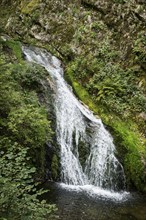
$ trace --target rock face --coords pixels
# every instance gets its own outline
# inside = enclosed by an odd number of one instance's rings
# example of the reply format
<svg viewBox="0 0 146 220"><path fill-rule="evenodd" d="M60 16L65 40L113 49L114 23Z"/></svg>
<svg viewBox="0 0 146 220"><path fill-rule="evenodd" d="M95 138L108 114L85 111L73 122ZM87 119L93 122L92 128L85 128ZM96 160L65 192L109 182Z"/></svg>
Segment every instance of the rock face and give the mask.
<svg viewBox="0 0 146 220"><path fill-rule="evenodd" d="M26 0L13 0L9 1L3 0L0 4L2 9L0 13L0 31L5 33L22 42L37 45L45 48L62 60L65 66L65 75L67 80L72 84L74 91L78 97L103 119L104 122L113 133L118 146L119 157L126 170L129 183L134 185L137 188L144 191L146 180L144 161L146 160L146 139L146 126L145 122L146 106L146 35L145 31L146 27L146 2L143 0L90 0L60 0ZM40 94L40 100L42 103L47 102L46 97L44 95Z"/></svg>
<svg viewBox="0 0 146 220"><path fill-rule="evenodd" d="M134 47L135 40L139 39L139 35L144 35L143 31L145 27L146 23L146 4L144 1L140 1L132 0L133 1L115 0L98 1L92 0L70 1L46 1L39 1L35 0L29 1L18 1L12 0L11 5L7 5L7 1L2 1L2 7L7 7L9 13L7 16L8 19L6 20L5 27L6 31L14 36L18 36L22 39L28 41L32 38L38 40L44 44L46 43L63 53L67 47L74 48L74 52L78 52L78 47L75 43L77 33L83 26L89 28L89 30L97 29L96 25L102 23L106 31L106 36L114 38L112 42L113 46L118 48L123 54L122 58L126 60L130 57L132 48ZM105 35L102 36L104 39Z"/></svg>
<svg viewBox="0 0 146 220"><path fill-rule="evenodd" d="M109 44L110 49L120 52L120 65L127 67L132 67L138 64L140 68L138 71L143 73L141 75L142 82L141 86L145 89L146 80L143 72L146 68L145 54L146 48L145 42L146 12L146 3L143 1L133 0L129 1L125 0L106 0L98 1L92 0L70 1L49 1L40 1L36 0L26 1L13 1L7 5L7 1L2 1L1 5L5 12L0 12L2 17L4 17L1 22L4 30L11 35L29 43L37 43L38 45L42 45L57 55L64 60L70 60L76 56L85 54L91 51L96 55L96 52L98 48L97 42L102 45L105 41L110 43Z"/></svg>

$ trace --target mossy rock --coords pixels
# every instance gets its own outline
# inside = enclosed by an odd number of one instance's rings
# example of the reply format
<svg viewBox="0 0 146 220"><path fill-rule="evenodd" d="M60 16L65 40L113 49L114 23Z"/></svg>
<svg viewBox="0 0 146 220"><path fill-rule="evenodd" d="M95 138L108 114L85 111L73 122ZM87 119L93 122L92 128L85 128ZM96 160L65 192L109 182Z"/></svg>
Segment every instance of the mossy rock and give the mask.
<svg viewBox="0 0 146 220"><path fill-rule="evenodd" d="M53 180L57 180L59 171L59 160L57 155L55 153L52 158L51 168L51 172Z"/></svg>
<svg viewBox="0 0 146 220"><path fill-rule="evenodd" d="M0 39L0 43L3 47L3 50L8 51L9 54L11 54L16 57L16 58L20 63L22 60L22 54L21 43L19 41L15 41L11 39L8 39L4 40L2 36Z"/></svg>

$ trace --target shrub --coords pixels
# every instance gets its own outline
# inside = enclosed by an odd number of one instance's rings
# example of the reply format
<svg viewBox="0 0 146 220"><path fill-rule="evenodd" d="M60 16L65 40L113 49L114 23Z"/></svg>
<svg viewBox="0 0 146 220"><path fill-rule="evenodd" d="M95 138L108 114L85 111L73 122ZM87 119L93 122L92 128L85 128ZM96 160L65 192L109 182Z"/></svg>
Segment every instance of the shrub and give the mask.
<svg viewBox="0 0 146 220"><path fill-rule="evenodd" d="M1 141L0 146L2 150L0 152L1 155L0 160L0 192L1 196L0 201L0 215L7 219L23 219L21 220L30 219L44 220L49 219L53 216L52 215L56 209L55 205L51 205L47 204L44 200L39 201L38 197L44 193L45 191L37 189L32 177L37 169L28 165L28 161L31 159L27 155L28 148L23 148L16 143L12 143L9 139L6 138Z"/></svg>

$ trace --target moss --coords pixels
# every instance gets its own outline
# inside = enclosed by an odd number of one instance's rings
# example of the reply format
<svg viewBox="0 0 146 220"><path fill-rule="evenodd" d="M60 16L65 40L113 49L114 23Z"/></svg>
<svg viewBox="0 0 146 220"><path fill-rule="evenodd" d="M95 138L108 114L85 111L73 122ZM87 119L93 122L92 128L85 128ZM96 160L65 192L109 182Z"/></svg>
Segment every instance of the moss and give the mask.
<svg viewBox="0 0 146 220"><path fill-rule="evenodd" d="M65 77L66 79L72 86L76 95L78 96L80 100L84 102L84 104L86 104L90 109L96 113L98 113L98 109L99 110L96 105L92 100L90 95L89 94L83 87L83 86L78 83L73 77L72 73L70 72L66 72Z"/></svg>
<svg viewBox="0 0 146 220"><path fill-rule="evenodd" d="M141 157L139 153L137 152L138 153L134 152L131 152L133 153L128 153L125 157L125 162L124 160L125 166L125 170L127 174L127 179L130 184L130 182L134 183L134 185L137 189L141 191L145 191L146 193L146 187L145 189L146 181L146 177L145 173L144 166L141 161ZM128 175L129 174L131 175Z"/></svg>
<svg viewBox="0 0 146 220"><path fill-rule="evenodd" d="M40 0L32 0L28 3L23 1L21 3L21 12L26 14L30 14L35 8L36 10L37 5L38 7L39 1Z"/></svg>
<svg viewBox="0 0 146 220"><path fill-rule="evenodd" d="M118 117L112 113L107 111L108 110L104 108L104 106L97 105L92 99L92 98L83 86L78 83L74 78L71 71L66 71L65 79L72 85L75 93L79 98L82 102L89 106L90 110L97 114L101 117L103 121L112 133L115 138L115 142L117 146L118 155L117 155L120 159L124 166L127 178L127 184L130 185L134 185L138 190L145 191L146 189L145 185L146 183L146 174L144 164L145 159L146 161L146 139L139 133L137 125L132 121L130 120L125 122Z"/></svg>
<svg viewBox="0 0 146 220"><path fill-rule="evenodd" d="M19 41L7 40L8 41L4 42L5 45L10 48L18 60L20 63L22 59L22 54L21 45Z"/></svg>
<svg viewBox="0 0 146 220"><path fill-rule="evenodd" d="M54 154L52 158L51 171L53 179L56 180L58 176L58 172L59 168L58 170L59 162L58 158L56 154Z"/></svg>
<svg viewBox="0 0 146 220"><path fill-rule="evenodd" d="M146 180L145 166L144 166L146 158L146 151L145 138L141 136L134 122L128 121L130 122L124 122L119 119L114 119L110 125L114 131L113 133L115 137L118 153L120 153L120 157L122 157L122 161L124 166L127 178L127 184L129 185L133 185L139 190L144 191Z"/></svg>

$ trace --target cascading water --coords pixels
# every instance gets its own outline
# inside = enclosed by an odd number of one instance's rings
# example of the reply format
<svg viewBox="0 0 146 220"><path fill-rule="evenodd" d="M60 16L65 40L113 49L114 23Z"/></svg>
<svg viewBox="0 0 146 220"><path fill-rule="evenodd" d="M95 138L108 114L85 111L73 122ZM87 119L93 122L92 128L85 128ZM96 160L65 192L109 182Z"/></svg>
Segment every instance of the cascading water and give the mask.
<svg viewBox="0 0 146 220"><path fill-rule="evenodd" d="M56 113L57 128L56 129L58 143L61 149L61 179L65 184L77 186L82 186L83 188L87 185L94 188L95 186L104 189L114 191L123 190L125 186L125 178L123 168L119 161L115 156L115 147L113 143L113 139L102 123L102 121L94 116L92 112L78 101L65 81L63 77L63 70L61 66L61 62L57 58L53 56L49 53L44 50L36 48L31 49L27 47L22 47L23 51L28 61L37 63L45 67L51 76L53 81L56 86L56 94L54 102ZM89 153L86 158L83 168L79 160L79 146L80 142L84 143L84 148L89 148Z"/></svg>

